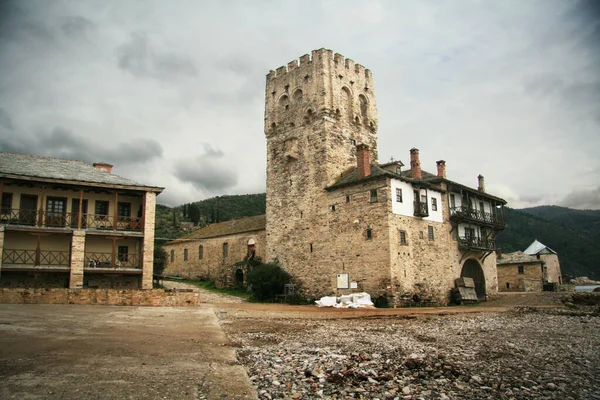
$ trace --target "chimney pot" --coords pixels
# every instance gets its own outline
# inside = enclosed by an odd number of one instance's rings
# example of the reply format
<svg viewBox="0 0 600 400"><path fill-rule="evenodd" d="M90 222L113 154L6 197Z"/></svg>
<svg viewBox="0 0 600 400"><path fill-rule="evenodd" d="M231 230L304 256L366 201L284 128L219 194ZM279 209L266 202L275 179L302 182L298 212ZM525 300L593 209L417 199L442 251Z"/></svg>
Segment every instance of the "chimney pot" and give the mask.
<svg viewBox="0 0 600 400"><path fill-rule="evenodd" d="M93 163L93 166L98 169L102 170L108 173L111 173L112 171L113 165L107 163L101 162L97 162L99 163Z"/></svg>
<svg viewBox="0 0 600 400"><path fill-rule="evenodd" d="M421 179L422 177L422 173L420 165L419 155L419 151L417 148L413 148L410 151L411 178Z"/></svg>
<svg viewBox="0 0 600 400"><path fill-rule="evenodd" d="M484 176L480 175L478 175L478 190L482 192L485 192L485 185Z"/></svg>
<svg viewBox="0 0 600 400"><path fill-rule="evenodd" d="M369 176L371 171L370 170L370 157L368 145L360 144L356 146L357 160L357 171L359 180L363 179Z"/></svg>
<svg viewBox="0 0 600 400"><path fill-rule="evenodd" d="M445 179L446 177L446 167L445 162L444 160L440 160L436 162L437 166L437 176Z"/></svg>

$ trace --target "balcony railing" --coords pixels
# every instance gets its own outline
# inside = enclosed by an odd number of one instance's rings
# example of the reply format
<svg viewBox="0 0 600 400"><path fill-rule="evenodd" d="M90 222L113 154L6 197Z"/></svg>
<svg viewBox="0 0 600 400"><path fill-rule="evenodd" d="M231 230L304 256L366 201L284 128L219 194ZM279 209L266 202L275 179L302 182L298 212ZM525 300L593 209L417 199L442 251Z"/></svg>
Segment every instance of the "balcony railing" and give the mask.
<svg viewBox="0 0 600 400"><path fill-rule="evenodd" d="M22 265L45 266L62 266L69 267L70 263L70 251L36 250L14 249L4 249L2 257L2 265Z"/></svg>
<svg viewBox="0 0 600 400"><path fill-rule="evenodd" d="M427 217L429 216L428 211L428 204L425 202L414 202L414 216L419 217Z"/></svg>
<svg viewBox="0 0 600 400"><path fill-rule="evenodd" d="M459 248L469 250L491 251L495 250L495 240L491 239L482 238L467 236L463 237L459 237Z"/></svg>
<svg viewBox="0 0 600 400"><path fill-rule="evenodd" d="M9 209L3 209L0 215L0 224L33 226L38 227L61 228L71 228L76 229L78 225L79 214L66 212L62 213L58 212L31 210ZM81 214L81 229L96 229L140 232L143 228L142 219L137 217L117 216L115 224L115 217L111 215Z"/></svg>
<svg viewBox="0 0 600 400"><path fill-rule="evenodd" d="M111 268L115 269L124 268L132 268L141 269L140 258L138 254L119 254L115 255L113 264L113 253L102 253L98 252L90 253L86 252L84 258L84 268Z"/></svg>
<svg viewBox="0 0 600 400"><path fill-rule="evenodd" d="M491 226L496 227L504 228L505 224L501 214L490 213L473 209L468 207L460 206L458 207L450 208L450 218L458 222L461 221L467 221Z"/></svg>

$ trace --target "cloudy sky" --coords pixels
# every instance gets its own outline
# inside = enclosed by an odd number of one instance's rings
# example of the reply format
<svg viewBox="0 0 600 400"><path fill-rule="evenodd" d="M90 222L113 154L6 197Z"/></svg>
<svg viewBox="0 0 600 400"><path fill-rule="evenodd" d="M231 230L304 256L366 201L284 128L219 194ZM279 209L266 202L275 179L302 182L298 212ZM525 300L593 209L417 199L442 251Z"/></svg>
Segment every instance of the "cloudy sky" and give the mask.
<svg viewBox="0 0 600 400"><path fill-rule="evenodd" d="M355 0L315 1L242 0L206 1L106 1L0 0L0 150L114 163L114 173L145 183L167 187L158 203L175 205L219 195L253 193L265 191L266 145L263 128L265 74L314 49L326 47L372 69L379 112L379 161L395 158L408 163L409 148L419 147L423 169L435 172L435 160L445 159L449 178L475 187L480 173L486 177L487 190L508 200L516 208L545 204L600 209L600 0L437 1Z"/></svg>

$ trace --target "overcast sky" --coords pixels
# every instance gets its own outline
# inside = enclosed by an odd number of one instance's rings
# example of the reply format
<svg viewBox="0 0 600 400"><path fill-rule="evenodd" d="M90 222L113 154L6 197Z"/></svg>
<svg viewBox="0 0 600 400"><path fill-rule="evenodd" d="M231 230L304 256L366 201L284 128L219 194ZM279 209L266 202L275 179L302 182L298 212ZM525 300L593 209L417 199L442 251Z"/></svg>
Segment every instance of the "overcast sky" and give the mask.
<svg viewBox="0 0 600 400"><path fill-rule="evenodd" d="M264 192L265 188L266 142L263 130L265 75L271 70L315 49L326 47L368 67L373 73L379 113L379 156L382 163L393 157L408 165L410 147L420 148L422 168L435 173L435 160L446 159L448 178L475 187L478 173L485 175L488 192L505 198L515 208L546 204L600 209L600 1L534 0L498 1L351 1L255 1L100 1L0 1L0 150L113 163L114 173L147 184L167 187L157 200L170 206L220 195Z"/></svg>

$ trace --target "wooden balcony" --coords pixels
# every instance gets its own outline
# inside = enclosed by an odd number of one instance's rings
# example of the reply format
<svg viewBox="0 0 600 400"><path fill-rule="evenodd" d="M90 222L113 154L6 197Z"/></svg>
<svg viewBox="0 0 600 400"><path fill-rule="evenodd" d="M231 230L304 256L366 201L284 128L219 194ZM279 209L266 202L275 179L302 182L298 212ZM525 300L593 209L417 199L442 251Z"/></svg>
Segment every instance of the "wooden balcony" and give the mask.
<svg viewBox="0 0 600 400"><path fill-rule="evenodd" d="M427 217L429 216L428 209L428 204L425 202L415 202L413 203L414 207L414 216L424 218L422 217Z"/></svg>
<svg viewBox="0 0 600 400"><path fill-rule="evenodd" d="M70 268L70 251L64 251L44 250L8 249L4 248L2 256L2 266L32 266L55 267L61 267Z"/></svg>
<svg viewBox="0 0 600 400"><path fill-rule="evenodd" d="M459 207L450 208L450 220L457 223L464 222L488 226L500 230L505 228L505 223L501 214L490 213L478 210L475 210L468 207L461 206Z"/></svg>
<svg viewBox="0 0 600 400"><path fill-rule="evenodd" d="M491 239L482 238L466 236L464 237L459 237L458 241L459 243L459 249L464 250L487 251L495 251L495 241Z"/></svg>
<svg viewBox="0 0 600 400"><path fill-rule="evenodd" d="M3 209L0 215L0 224L8 225L34 227L41 228L56 228L77 229L79 222L79 214L66 212L53 212L33 210L9 209ZM82 214L81 219L81 229L89 229L123 231L142 232L143 228L142 218L121 216L106 215L88 214Z"/></svg>
<svg viewBox="0 0 600 400"><path fill-rule="evenodd" d="M97 252L90 253L86 252L84 258L84 267L86 270L105 269L140 269L142 268L140 256L137 254L120 254Z"/></svg>

